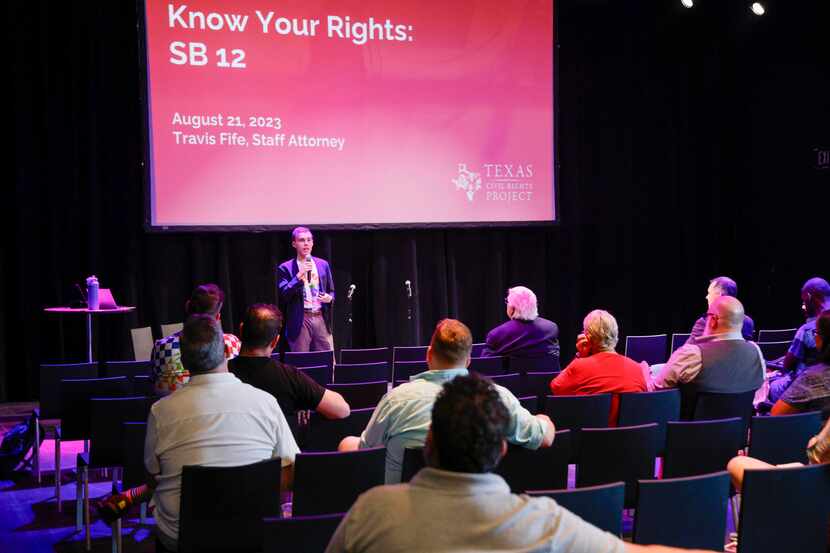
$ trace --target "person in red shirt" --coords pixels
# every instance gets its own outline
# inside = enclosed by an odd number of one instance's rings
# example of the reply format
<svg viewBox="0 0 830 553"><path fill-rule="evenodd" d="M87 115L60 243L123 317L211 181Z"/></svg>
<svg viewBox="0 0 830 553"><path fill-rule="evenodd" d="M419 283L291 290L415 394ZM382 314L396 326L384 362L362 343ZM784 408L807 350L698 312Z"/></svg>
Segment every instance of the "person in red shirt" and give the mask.
<svg viewBox="0 0 830 553"><path fill-rule="evenodd" d="M606 393L613 393L609 422L610 426L617 426L619 403L619 393L648 391L644 374L644 367L626 356L618 354L615 350L618 340L618 324L611 314L603 310L593 310L583 320L583 332L578 336L576 344L577 356L549 385L553 395L588 395Z"/></svg>

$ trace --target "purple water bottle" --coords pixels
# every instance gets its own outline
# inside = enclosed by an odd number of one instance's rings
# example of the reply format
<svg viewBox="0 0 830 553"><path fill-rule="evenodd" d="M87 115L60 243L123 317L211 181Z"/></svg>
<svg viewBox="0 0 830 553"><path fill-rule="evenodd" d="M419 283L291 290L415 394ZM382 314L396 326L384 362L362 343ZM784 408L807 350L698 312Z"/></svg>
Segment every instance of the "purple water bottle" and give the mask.
<svg viewBox="0 0 830 553"><path fill-rule="evenodd" d="M97 278L93 275L86 279L88 309L93 310L99 310L99 283Z"/></svg>

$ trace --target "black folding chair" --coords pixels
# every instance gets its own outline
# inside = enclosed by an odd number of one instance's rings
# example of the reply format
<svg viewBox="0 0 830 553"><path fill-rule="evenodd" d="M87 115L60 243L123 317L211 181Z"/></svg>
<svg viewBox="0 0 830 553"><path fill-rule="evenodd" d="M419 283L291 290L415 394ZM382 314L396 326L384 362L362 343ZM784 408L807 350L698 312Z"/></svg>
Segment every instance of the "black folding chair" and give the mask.
<svg viewBox="0 0 830 553"><path fill-rule="evenodd" d="M469 370L487 376L503 375L505 372L504 366L506 361L505 357L483 357L471 358Z"/></svg>
<svg viewBox="0 0 830 553"><path fill-rule="evenodd" d="M554 441L551 447L533 450L509 443L507 454L502 459L494 472L502 476L511 488L514 493L523 493L530 490L567 488L568 479L568 466L571 455L571 430L561 430L556 432Z"/></svg>
<svg viewBox="0 0 830 553"><path fill-rule="evenodd" d="M340 363L347 364L363 364L383 362L387 363L391 362L391 351L389 347L379 347L381 348L358 349L340 349Z"/></svg>
<svg viewBox="0 0 830 553"><path fill-rule="evenodd" d="M522 396L535 396L542 400L551 393L550 384L560 373L547 371L543 372L530 371L522 373L524 383Z"/></svg>
<svg viewBox="0 0 830 553"><path fill-rule="evenodd" d="M772 464L781 464L795 462L807 463L806 450L806 445L810 438L820 431L822 423L821 412L816 411L793 415L753 417L751 421L749 456L754 457Z"/></svg>
<svg viewBox="0 0 830 553"><path fill-rule="evenodd" d="M403 380L409 380L411 376L419 374L428 370L427 361L394 361L394 381Z"/></svg>
<svg viewBox="0 0 830 553"><path fill-rule="evenodd" d="M386 379L374 382L368 382L349 384L332 384L328 385L328 389L341 394L352 409L374 408L387 391L388 383Z"/></svg>
<svg viewBox="0 0 830 553"><path fill-rule="evenodd" d="M830 464L763 470L746 470L743 477L741 507L738 530L738 553L776 553L787 551L802 553L826 553L828 546L828 517L830 513Z"/></svg>
<svg viewBox="0 0 830 553"><path fill-rule="evenodd" d="M478 357L482 357L483 352L486 346L486 343L473 343L471 351L471 357L475 358Z"/></svg>
<svg viewBox="0 0 830 553"><path fill-rule="evenodd" d="M558 372L560 369L560 361L558 357L525 358L521 357L510 356L508 362L508 368L509 372L517 372L521 373L532 372Z"/></svg>
<svg viewBox="0 0 830 553"><path fill-rule="evenodd" d="M527 396L525 397L518 397L519 402L521 406L528 410L532 414L539 414L539 401L537 396Z"/></svg>
<svg viewBox="0 0 830 553"><path fill-rule="evenodd" d="M706 475L658 480L639 480L638 485L638 496L633 536L634 544L654 544L691 549L722 550L724 542L729 484L728 472L723 471Z"/></svg>
<svg viewBox="0 0 830 553"><path fill-rule="evenodd" d="M359 436L366 427L374 410L372 407L364 409L352 409L348 417L341 419L328 419L315 412L311 413L308 426L300 441L303 451L336 451L341 440L347 436Z"/></svg>
<svg viewBox="0 0 830 553"><path fill-rule="evenodd" d="M295 465L292 515L301 516L346 512L360 494L375 486L384 484L385 472L386 448L380 447L347 452L317 453L301 453L296 456Z"/></svg>
<svg viewBox="0 0 830 553"><path fill-rule="evenodd" d="M522 375L518 373L514 373L512 374L508 374L489 377L492 382L505 388L517 397L521 395L524 390L524 385Z"/></svg>
<svg viewBox="0 0 830 553"><path fill-rule="evenodd" d="M625 355L636 362L646 361L650 365L666 362L667 342L668 338L667 334L658 334L660 335L636 336L626 336Z"/></svg>
<svg viewBox="0 0 830 553"><path fill-rule="evenodd" d="M420 470L426 466L426 461L424 457L424 448L420 447L421 448L405 448L402 465L401 478L401 482L404 483L409 482Z"/></svg>
<svg viewBox="0 0 830 553"><path fill-rule="evenodd" d="M665 446L666 423L670 421L678 421L680 413L680 393L676 388L652 392L620 393L618 426L633 426L655 422L658 426L656 440L658 456L662 456Z"/></svg>
<svg viewBox="0 0 830 553"><path fill-rule="evenodd" d="M757 344L761 351L764 359L767 361L774 361L784 356L791 346L792 340L785 340L787 341L766 342L758 341Z"/></svg>
<svg viewBox="0 0 830 553"><path fill-rule="evenodd" d="M283 362L298 368L313 367L324 365L330 368L334 365L334 352L331 350L324 351L304 352L286 352Z"/></svg>
<svg viewBox="0 0 830 553"><path fill-rule="evenodd" d="M576 460L579 453L581 428L608 428L612 394L597 394L595 395L554 396L545 396L545 412L551 419L557 429L572 429L571 440L572 460Z"/></svg>
<svg viewBox="0 0 830 553"><path fill-rule="evenodd" d="M322 386L327 387L332 381L333 373L333 369L331 366L321 365L320 366L300 367L297 370L303 373Z"/></svg>
<svg viewBox="0 0 830 553"><path fill-rule="evenodd" d="M281 516L280 495L281 459L275 458L256 463L233 467L184 466L182 470L178 549L179 553L189 553L213 551L256 552L261 551L264 535L264 518Z"/></svg>
<svg viewBox="0 0 830 553"><path fill-rule="evenodd" d="M611 428L589 428L581 430L576 476L576 487L582 487L621 481L626 482L625 507L630 508L636 504L637 481L641 479L650 479L654 477L654 471L656 455L657 423L650 423L636 426Z"/></svg>
<svg viewBox="0 0 830 553"><path fill-rule="evenodd" d="M671 340L671 348L669 354L670 355L673 353L687 342L691 335L690 333L673 333Z"/></svg>
<svg viewBox="0 0 830 553"><path fill-rule="evenodd" d="M740 418L742 422L743 442L742 446L746 444L747 432L749 425L750 419L754 413L753 403L756 391L752 390L741 393L724 393L702 392L698 393L694 410L694 420L717 420L736 417ZM681 396L681 420L683 420L683 400Z"/></svg>
<svg viewBox="0 0 830 553"><path fill-rule="evenodd" d="M666 446L663 465L663 478L684 477L723 471L729 462L743 446L742 421L737 417L728 419L705 421L667 422Z"/></svg>
<svg viewBox="0 0 830 553"><path fill-rule="evenodd" d="M798 328L792 328L790 329L759 330L757 340L757 342L792 342L797 332Z"/></svg>
<svg viewBox="0 0 830 553"><path fill-rule="evenodd" d="M395 346L393 349L393 362L424 361L425 363L428 346Z"/></svg>
<svg viewBox="0 0 830 553"><path fill-rule="evenodd" d="M335 367L334 374L334 383L339 384L345 384L382 381L389 382L391 377L390 363L385 361L381 362L354 364L339 364Z"/></svg>
<svg viewBox="0 0 830 553"><path fill-rule="evenodd" d="M562 507L579 516L587 522L601 529L617 536L621 536L622 526L622 516L625 492L625 484L620 482L574 489L545 490L529 491L528 495L537 497L542 496L551 497Z"/></svg>
<svg viewBox="0 0 830 553"><path fill-rule="evenodd" d="M124 376L131 378L137 376L150 376L152 369L152 363L147 359L142 361L107 361L104 366L104 374L109 377Z"/></svg>
<svg viewBox="0 0 830 553"><path fill-rule="evenodd" d="M264 540L263 547L263 553L319 553L325 550L330 540L346 513L337 513L337 514L284 518L264 518L263 523Z"/></svg>

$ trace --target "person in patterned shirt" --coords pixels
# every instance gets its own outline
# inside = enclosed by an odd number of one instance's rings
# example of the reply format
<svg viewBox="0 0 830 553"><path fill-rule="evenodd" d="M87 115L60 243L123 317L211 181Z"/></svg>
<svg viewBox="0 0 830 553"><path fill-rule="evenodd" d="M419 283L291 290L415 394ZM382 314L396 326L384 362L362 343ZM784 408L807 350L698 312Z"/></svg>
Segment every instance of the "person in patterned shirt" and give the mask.
<svg viewBox="0 0 830 553"><path fill-rule="evenodd" d="M155 341L151 356L152 364L152 377L156 393L160 395L166 395L175 391L189 381L190 374L182 365L181 359L180 340L181 331ZM224 292L215 284L208 283L196 287L185 305L185 318L195 314L208 314L221 321L221 310L224 300ZM241 341L234 334L224 333L225 358L229 360L238 356L241 348Z"/></svg>

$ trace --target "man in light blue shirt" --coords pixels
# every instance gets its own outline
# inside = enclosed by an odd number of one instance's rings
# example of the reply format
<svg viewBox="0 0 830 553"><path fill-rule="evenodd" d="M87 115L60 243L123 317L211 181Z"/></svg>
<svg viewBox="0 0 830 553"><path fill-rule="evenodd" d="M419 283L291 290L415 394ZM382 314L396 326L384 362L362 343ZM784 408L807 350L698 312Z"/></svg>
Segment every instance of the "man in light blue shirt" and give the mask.
<svg viewBox="0 0 830 553"><path fill-rule="evenodd" d="M387 484L400 482L404 448L423 447L431 422L431 413L434 402L444 383L460 375L467 375L471 357L472 337L469 328L458 320L444 319L437 324L427 354L428 371L411 377L410 382L402 384L385 395L376 408L366 428L360 437L348 436L341 441L339 451L347 451L382 446L386 446L386 480ZM495 386L510 416L506 437L509 442L532 449L551 446L556 429L547 415L531 415L519 402L511 392L500 386Z"/></svg>

